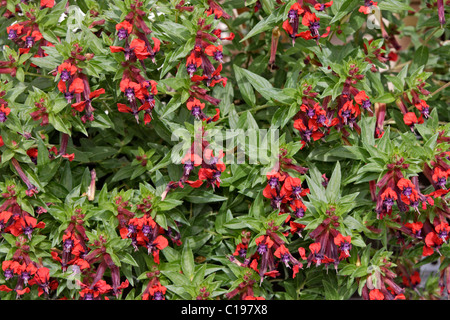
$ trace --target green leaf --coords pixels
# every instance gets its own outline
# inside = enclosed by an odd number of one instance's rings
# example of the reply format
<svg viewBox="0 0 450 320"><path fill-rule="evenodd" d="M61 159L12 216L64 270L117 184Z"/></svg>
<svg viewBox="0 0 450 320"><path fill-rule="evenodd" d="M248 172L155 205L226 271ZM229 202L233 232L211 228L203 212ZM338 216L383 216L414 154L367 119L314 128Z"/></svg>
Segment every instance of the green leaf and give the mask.
<svg viewBox="0 0 450 320"><path fill-rule="evenodd" d="M235 73L236 81L238 85L239 90L245 102L252 107L256 105L256 97L254 93L252 85L250 83L245 76L243 69L235 65L233 65L233 69Z"/></svg>

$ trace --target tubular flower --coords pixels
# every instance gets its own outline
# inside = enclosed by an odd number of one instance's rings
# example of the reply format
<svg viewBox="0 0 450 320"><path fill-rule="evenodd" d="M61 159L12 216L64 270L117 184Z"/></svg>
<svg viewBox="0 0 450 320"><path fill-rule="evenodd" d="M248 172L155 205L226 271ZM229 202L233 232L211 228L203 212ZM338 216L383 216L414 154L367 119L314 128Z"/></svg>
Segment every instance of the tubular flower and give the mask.
<svg viewBox="0 0 450 320"><path fill-rule="evenodd" d="M420 100L419 102L415 104L415 106L421 113L423 117L428 118L429 116L430 111L430 107L429 106L425 100Z"/></svg>
<svg viewBox="0 0 450 320"><path fill-rule="evenodd" d="M292 45L294 45L298 30L300 17L304 12L304 10L299 3L294 3L290 8L290 9L288 13L288 19L284 21L283 26L283 28L288 34L292 39Z"/></svg>

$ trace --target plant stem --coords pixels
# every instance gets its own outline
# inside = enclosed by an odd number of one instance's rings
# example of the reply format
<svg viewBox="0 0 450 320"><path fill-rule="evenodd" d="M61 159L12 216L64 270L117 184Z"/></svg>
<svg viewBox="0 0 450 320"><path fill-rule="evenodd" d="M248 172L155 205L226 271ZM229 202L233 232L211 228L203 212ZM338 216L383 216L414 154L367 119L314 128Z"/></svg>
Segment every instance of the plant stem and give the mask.
<svg viewBox="0 0 450 320"><path fill-rule="evenodd" d="M33 73L28 72L24 72L25 76L26 75L32 76L45 78L50 79L54 79L54 77L49 75L44 75Z"/></svg>
<svg viewBox="0 0 450 320"><path fill-rule="evenodd" d="M450 82L447 82L446 84L438 89L432 93L431 92L431 96L433 96L439 92L443 90L449 86L450 86Z"/></svg>

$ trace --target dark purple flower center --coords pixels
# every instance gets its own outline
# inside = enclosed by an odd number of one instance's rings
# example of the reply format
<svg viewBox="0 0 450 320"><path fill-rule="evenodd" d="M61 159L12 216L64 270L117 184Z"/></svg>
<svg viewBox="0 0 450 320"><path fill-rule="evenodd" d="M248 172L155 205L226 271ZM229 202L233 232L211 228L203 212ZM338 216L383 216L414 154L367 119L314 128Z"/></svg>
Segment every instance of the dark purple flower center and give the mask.
<svg viewBox="0 0 450 320"><path fill-rule="evenodd" d="M25 272L27 271L23 272L22 271L21 277L24 281L25 286L27 284L29 279L30 279L30 275L29 272Z"/></svg>
<svg viewBox="0 0 450 320"><path fill-rule="evenodd" d="M349 110L344 110L341 114L342 117L344 118L348 118L350 115L351 111Z"/></svg>
<svg viewBox="0 0 450 320"><path fill-rule="evenodd" d="M441 238L445 243L447 236L448 238L448 232L444 230L443 230L439 232L438 237Z"/></svg>
<svg viewBox="0 0 450 320"><path fill-rule="evenodd" d="M312 108L308 108L307 112L307 116L311 118L312 117L315 115L315 110Z"/></svg>
<svg viewBox="0 0 450 320"><path fill-rule="evenodd" d="M127 229L128 231L128 235L135 233L137 231L136 226L131 224L132 225L129 225Z"/></svg>
<svg viewBox="0 0 450 320"><path fill-rule="evenodd" d="M70 103L74 97L73 93L71 92L66 92L64 95L66 100L67 100L68 103Z"/></svg>
<svg viewBox="0 0 450 320"><path fill-rule="evenodd" d="M326 119L327 118L323 115L319 115L317 118L317 122L320 124L321 124L325 123Z"/></svg>
<svg viewBox="0 0 450 320"><path fill-rule="evenodd" d="M351 244L347 242L343 242L340 247L342 251L349 251L351 248Z"/></svg>
<svg viewBox="0 0 450 320"><path fill-rule="evenodd" d="M247 250L243 248L238 251L240 257L241 257L245 258L247 253Z"/></svg>

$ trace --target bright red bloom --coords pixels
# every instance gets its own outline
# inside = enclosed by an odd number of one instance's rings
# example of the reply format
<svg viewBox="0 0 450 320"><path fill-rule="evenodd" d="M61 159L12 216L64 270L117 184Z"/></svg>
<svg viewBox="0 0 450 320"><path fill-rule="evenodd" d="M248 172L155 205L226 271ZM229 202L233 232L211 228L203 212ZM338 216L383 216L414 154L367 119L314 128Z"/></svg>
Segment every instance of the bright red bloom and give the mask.
<svg viewBox="0 0 450 320"><path fill-rule="evenodd" d="M309 193L309 189L305 188L302 188L302 179L289 176L288 176L285 181L282 187L283 188L285 189L287 195L293 199L299 199Z"/></svg>
<svg viewBox="0 0 450 320"><path fill-rule="evenodd" d="M326 8L331 7L331 6L333 3L333 1L331 1L321 4L322 3L317 3L314 5L314 9L318 11L322 11Z"/></svg>
<svg viewBox="0 0 450 320"><path fill-rule="evenodd" d="M52 8L55 4L55 0L41 0L40 3L40 7L41 9L46 8Z"/></svg>
<svg viewBox="0 0 450 320"><path fill-rule="evenodd" d="M413 193L417 193L415 186L409 179L402 178L398 181L397 186L400 190L401 190L403 195L409 198Z"/></svg>
<svg viewBox="0 0 450 320"><path fill-rule="evenodd" d="M290 202L290 206L293 211L293 212L297 219L298 218L302 218L304 215L307 209L307 208L304 204L300 199L294 199L294 200Z"/></svg>
<svg viewBox="0 0 450 320"><path fill-rule="evenodd" d="M403 120L406 125L412 127L416 124L419 124L424 122L422 115L418 118L414 112L408 112L403 116Z"/></svg>

